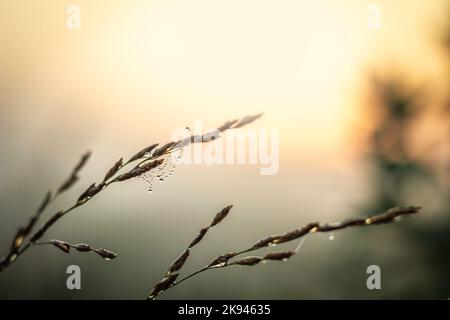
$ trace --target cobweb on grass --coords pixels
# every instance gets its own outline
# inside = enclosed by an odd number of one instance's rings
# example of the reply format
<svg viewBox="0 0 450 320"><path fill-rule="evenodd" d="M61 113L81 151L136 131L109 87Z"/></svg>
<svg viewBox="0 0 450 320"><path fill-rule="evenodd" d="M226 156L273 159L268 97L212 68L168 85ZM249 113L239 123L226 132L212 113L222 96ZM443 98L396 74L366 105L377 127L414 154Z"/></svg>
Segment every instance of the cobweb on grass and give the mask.
<svg viewBox="0 0 450 320"><path fill-rule="evenodd" d="M171 154L164 158L164 162L154 170L151 170L140 176L140 179L147 183L148 187L148 193L152 193L156 184L159 183L163 183L170 177L174 174L176 167L181 161L183 154L183 148L175 151Z"/></svg>

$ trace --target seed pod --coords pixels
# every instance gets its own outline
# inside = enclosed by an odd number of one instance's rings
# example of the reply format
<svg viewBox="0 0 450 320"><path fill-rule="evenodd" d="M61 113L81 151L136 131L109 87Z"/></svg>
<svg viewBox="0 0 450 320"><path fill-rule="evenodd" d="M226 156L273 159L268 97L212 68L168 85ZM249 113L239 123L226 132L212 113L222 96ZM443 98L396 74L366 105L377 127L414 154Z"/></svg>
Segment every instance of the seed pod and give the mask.
<svg viewBox="0 0 450 320"><path fill-rule="evenodd" d="M170 142L155 150L152 156L152 158L156 158L161 156L167 153L173 146L177 144L177 142Z"/></svg>
<svg viewBox="0 0 450 320"><path fill-rule="evenodd" d="M95 249L94 252L95 252L104 258L108 260L109 260L113 259L117 257L117 254L111 251L101 248L97 249Z"/></svg>
<svg viewBox="0 0 450 320"><path fill-rule="evenodd" d="M81 244L77 244L73 246L77 251L83 252L87 252L92 251L92 247L88 244L80 243Z"/></svg>
<svg viewBox="0 0 450 320"><path fill-rule="evenodd" d="M385 212L371 217L367 219L366 219L365 223L368 224L376 224L387 223L392 222L395 218L396 217L401 215L412 214L418 213L421 208L419 207L413 206L410 206L406 207L398 207L392 208Z"/></svg>
<svg viewBox="0 0 450 320"><path fill-rule="evenodd" d="M142 166L137 166L128 172L121 175L116 178L115 179L115 180L120 181L124 181L141 175L145 173L162 164L163 160L159 159L161 160L156 160L140 165Z"/></svg>
<svg viewBox="0 0 450 320"><path fill-rule="evenodd" d="M145 156L145 154L149 153L155 148L159 145L157 144L153 144L143 149L137 153L128 160L128 163L139 159Z"/></svg>
<svg viewBox="0 0 450 320"><path fill-rule="evenodd" d="M253 122L254 121L259 118L263 115L263 113L259 113L261 114L247 116L241 119L237 124L232 127L234 128L238 128Z"/></svg>
<svg viewBox="0 0 450 320"><path fill-rule="evenodd" d="M11 252L15 251L20 248L26 235L25 230L24 228L20 228L16 234L11 246Z"/></svg>
<svg viewBox="0 0 450 320"><path fill-rule="evenodd" d="M190 138L191 143L202 143L203 141L203 136L201 135L192 135Z"/></svg>
<svg viewBox="0 0 450 320"><path fill-rule="evenodd" d="M208 265L208 267L218 267L226 265L228 263L229 259L233 258L238 253L234 252L230 252L230 253L225 254L217 257L211 261Z"/></svg>
<svg viewBox="0 0 450 320"><path fill-rule="evenodd" d="M208 142L213 141L220 138L220 131L216 129L212 131L203 135L202 136L201 138L204 143Z"/></svg>
<svg viewBox="0 0 450 320"><path fill-rule="evenodd" d="M347 227L360 225L364 225L365 223L365 219L363 218L351 218L343 221L342 224L346 226Z"/></svg>
<svg viewBox="0 0 450 320"><path fill-rule="evenodd" d="M211 227L216 225L219 223L226 217L233 206L234 205L229 205L221 210L221 211L217 213L212 222L210 226L212 226Z"/></svg>
<svg viewBox="0 0 450 320"><path fill-rule="evenodd" d="M78 202L84 202L88 200L90 192L95 188L96 184L94 183L93 183L84 191L78 199Z"/></svg>
<svg viewBox="0 0 450 320"><path fill-rule="evenodd" d="M6 259L7 259L8 263L11 263L15 261L17 257L17 254L15 253L10 253L12 254L8 255Z"/></svg>
<svg viewBox="0 0 450 320"><path fill-rule="evenodd" d="M42 228L38 230L34 236L29 241L33 243L42 237L43 235L47 230L49 228L58 220L64 215L64 212L63 211L59 211L51 217L43 226Z"/></svg>
<svg viewBox="0 0 450 320"><path fill-rule="evenodd" d="M70 253L70 246L66 243L64 241L58 240L51 240L51 242L53 245L61 250L66 253Z"/></svg>
<svg viewBox="0 0 450 320"><path fill-rule="evenodd" d="M201 229L196 237L189 245L188 247L191 248L201 241L209 229L209 227L206 227Z"/></svg>
<svg viewBox="0 0 450 320"><path fill-rule="evenodd" d="M106 184L103 182L99 184L100 185L94 186L94 188L88 193L88 197L91 198L99 192L104 188Z"/></svg>
<svg viewBox="0 0 450 320"><path fill-rule="evenodd" d="M48 191L38 210L37 213L40 214L43 212L50 202L52 198L52 192L50 191Z"/></svg>
<svg viewBox="0 0 450 320"><path fill-rule="evenodd" d="M75 184L79 179L80 178L76 175L73 175L73 174L58 188L57 192L58 194L63 192L67 190Z"/></svg>
<svg viewBox="0 0 450 320"><path fill-rule="evenodd" d="M88 151L84 154L83 154L79 162L75 167L73 171L74 173L78 173L85 165L89 159L92 153L91 151Z"/></svg>
<svg viewBox="0 0 450 320"><path fill-rule="evenodd" d="M153 300L158 294L167 289L173 284L179 275L178 273L174 273L170 274L164 278L153 287L148 297L148 299Z"/></svg>
<svg viewBox="0 0 450 320"><path fill-rule="evenodd" d="M121 167L122 167L123 163L123 158L120 158L107 173L105 176L103 181L105 182L106 181L116 174Z"/></svg>
<svg viewBox="0 0 450 320"><path fill-rule="evenodd" d="M229 129L236 123L237 123L238 119L230 121L225 122L223 125L222 125L217 128L217 130L221 132L225 131Z"/></svg>
<svg viewBox="0 0 450 320"><path fill-rule="evenodd" d="M59 187L57 192L58 194L63 192L67 190L75 184L79 179L78 174L80 170L84 167L91 155L91 151L89 151L83 155L79 162L72 171L72 172L68 179Z"/></svg>
<svg viewBox="0 0 450 320"><path fill-rule="evenodd" d="M241 265L251 266L255 265L259 263L263 260L261 257L253 256L249 256L251 257L246 257L244 258L233 262L232 264Z"/></svg>
<svg viewBox="0 0 450 320"><path fill-rule="evenodd" d="M91 184L81 196L79 197L78 202L79 203L83 203L89 200L99 192L106 186L105 182L103 182L98 185L96 185L96 183Z"/></svg>
<svg viewBox="0 0 450 320"><path fill-rule="evenodd" d="M185 263L189 256L191 250L187 249L170 265L167 274L168 275L176 271L180 270Z"/></svg>
<svg viewBox="0 0 450 320"><path fill-rule="evenodd" d="M253 250L256 249L265 247L273 243L281 237L280 235L272 235L260 240L254 244L252 248Z"/></svg>
<svg viewBox="0 0 450 320"><path fill-rule="evenodd" d="M284 260L289 258L296 253L293 251L283 251L281 252L272 252L267 254L262 258L265 260Z"/></svg>
<svg viewBox="0 0 450 320"><path fill-rule="evenodd" d="M280 236L279 238L274 240L274 243L281 243L291 241L303 236L308 233L313 229L315 228L319 228L319 223L311 223L300 229L296 229L281 235Z"/></svg>
<svg viewBox="0 0 450 320"><path fill-rule="evenodd" d="M28 224L25 228L21 228L23 229L21 237L22 237L22 241L26 236L30 234L32 230L42 213L51 201L52 199L52 192L48 191L37 211L35 215L31 218ZM17 243L15 242L20 239L18 238L13 242Z"/></svg>
<svg viewBox="0 0 450 320"><path fill-rule="evenodd" d="M174 149L181 149L185 147L191 143L191 137L187 137L183 139L179 141L178 141L174 147Z"/></svg>

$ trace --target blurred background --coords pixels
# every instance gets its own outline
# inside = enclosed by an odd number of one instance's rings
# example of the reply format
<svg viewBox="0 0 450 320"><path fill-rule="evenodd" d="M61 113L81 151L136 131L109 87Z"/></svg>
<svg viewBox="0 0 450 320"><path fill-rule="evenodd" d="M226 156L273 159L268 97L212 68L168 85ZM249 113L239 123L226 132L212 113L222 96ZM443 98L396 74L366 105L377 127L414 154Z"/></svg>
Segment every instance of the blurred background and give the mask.
<svg viewBox="0 0 450 320"><path fill-rule="evenodd" d="M78 185L54 203L43 218L72 204L88 185L103 178L104 173L119 157L128 157L148 144L169 142L172 131L200 120L209 128L246 115L264 112L264 116L250 127L280 130L280 173L261 177L258 165L179 165L174 175L148 195L146 183L138 179L115 185L56 224L46 236L75 243L84 242L116 251L119 258L108 262L94 255L74 252L67 255L52 247L36 247L0 275L0 299L143 299L197 232L225 205L235 204L230 216L201 242L184 268L185 275L224 252L241 249L270 234L284 232L312 221L331 222L351 217L374 214L396 205L422 205L424 214L394 224L336 232L332 241L327 234L308 236L299 254L287 262L271 263L248 268L227 268L202 274L163 294L160 299L366 299L431 298L446 299L450 297L450 120L450 8L446 0L351 0L347 1L243 0L62 1L0 1L0 146L0 255L6 254L17 228L26 223L48 189L58 187L85 150L94 151ZM66 269L69 264L78 264L82 271L82 290L68 291ZM66 27L66 8L73 3L81 8L81 30L71 30ZM381 266L382 290L368 290L366 268L372 264ZM368 28L370 4L381 8L381 29Z"/></svg>

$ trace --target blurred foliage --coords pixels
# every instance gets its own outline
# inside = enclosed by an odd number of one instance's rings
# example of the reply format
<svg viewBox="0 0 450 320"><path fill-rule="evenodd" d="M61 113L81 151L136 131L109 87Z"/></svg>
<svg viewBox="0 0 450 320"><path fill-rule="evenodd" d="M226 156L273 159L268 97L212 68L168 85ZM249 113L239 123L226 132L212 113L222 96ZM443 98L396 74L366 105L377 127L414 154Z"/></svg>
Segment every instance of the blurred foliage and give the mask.
<svg viewBox="0 0 450 320"><path fill-rule="evenodd" d="M424 206L423 215L432 215L433 223L407 223L398 225L398 231L412 243L415 251L422 252L425 268L421 282L427 286L426 288L416 288L414 292L407 286L398 293L399 297L448 299L450 295L450 277L448 273L450 269L450 191L448 178L450 171L450 159L446 158L443 170L432 165L434 158L438 157L433 147L429 148L419 156L411 151L413 140L410 135L418 123L423 120L425 112L433 114L436 126L445 126L445 136L437 139L446 145L446 156L449 157L450 139L450 96L444 97L445 105L434 105L431 110L423 105L427 95L419 90L407 88L407 74L402 77L380 78L374 77L372 83L372 93L376 100L372 107L375 115L372 119L373 130L367 142L369 147L369 160L376 170L371 177L372 185L372 194L365 210L369 212L377 212L393 206L408 204L422 205L418 201L423 200L422 191L426 185L433 191L433 200L425 203L433 203L432 208ZM448 75L444 80L449 86L450 70L448 63L450 55L450 27L444 48L447 55L446 68ZM397 268L404 268L404 261Z"/></svg>

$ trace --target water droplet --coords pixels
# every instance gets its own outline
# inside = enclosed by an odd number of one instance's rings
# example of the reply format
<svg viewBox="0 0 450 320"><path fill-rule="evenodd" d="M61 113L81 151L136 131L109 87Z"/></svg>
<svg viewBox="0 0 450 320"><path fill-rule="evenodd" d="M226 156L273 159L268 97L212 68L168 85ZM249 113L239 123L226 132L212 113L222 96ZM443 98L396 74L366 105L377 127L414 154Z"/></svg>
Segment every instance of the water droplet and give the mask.
<svg viewBox="0 0 450 320"><path fill-rule="evenodd" d="M335 238L334 234L332 233L331 235L330 233L329 240L333 241Z"/></svg>
<svg viewBox="0 0 450 320"><path fill-rule="evenodd" d="M159 180L160 183L163 183L164 181L163 177L162 179L161 177Z"/></svg>

